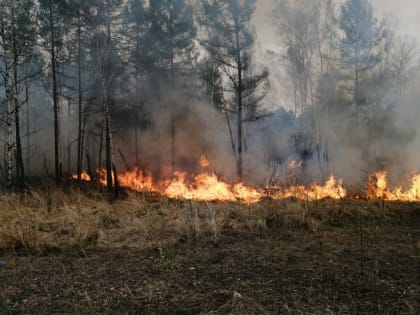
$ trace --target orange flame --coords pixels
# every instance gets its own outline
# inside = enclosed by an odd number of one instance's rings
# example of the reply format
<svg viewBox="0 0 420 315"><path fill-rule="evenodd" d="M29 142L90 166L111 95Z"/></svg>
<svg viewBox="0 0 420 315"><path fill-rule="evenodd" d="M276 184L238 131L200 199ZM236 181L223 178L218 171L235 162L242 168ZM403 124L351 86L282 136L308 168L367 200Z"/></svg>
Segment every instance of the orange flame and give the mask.
<svg viewBox="0 0 420 315"><path fill-rule="evenodd" d="M118 174L120 186L139 192L155 192L169 198L202 201L238 201L248 203L255 203L266 197L278 200L293 198L301 200L315 201L328 198L337 200L346 198L348 194L341 180L337 180L332 174L323 185L314 182L308 186L302 185L293 185L289 187L273 187L267 190L259 189L247 186L243 183L230 184L220 179L217 175L210 173L202 173L192 177L180 172L176 173L172 179L155 182L150 172L145 172L136 168L133 170ZM370 199L382 199L388 201L420 201L420 174L411 175L411 185L405 190L401 187L389 188L387 172L378 172L369 176L366 197ZM106 171L102 169L97 171L98 180L102 185L106 186ZM211 164L203 154L199 161L200 167L205 168ZM292 169L303 166L301 162L291 162L288 169ZM82 180L87 181L92 180L88 173L84 172L80 175ZM77 179L77 175L72 175L72 179Z"/></svg>
<svg viewBox="0 0 420 315"><path fill-rule="evenodd" d="M295 186L282 190L277 186L278 192L269 196L266 191L246 186L243 182L232 185L220 179L214 174L203 173L198 175L191 179L184 173L176 173L173 179L154 183L153 179L151 174L137 169L133 170L118 174L118 178L120 186L139 192L157 192L169 198L176 199L203 201L228 201L233 202L238 201L246 203L255 203L268 196L274 199L282 199L293 198L305 200L316 200L328 198L336 199L345 198L346 192L341 181L337 181L332 177L322 186L314 183L308 188L304 186ZM101 169L97 171L98 179L102 185L106 186L106 171Z"/></svg>
<svg viewBox="0 0 420 315"><path fill-rule="evenodd" d="M383 171L384 172L378 172L369 176L368 187L368 192L367 197L371 199L381 199L389 201L420 201L420 174L415 174L411 176L411 183L409 188L404 191L402 187L390 188L388 187L388 183L387 172Z"/></svg>
<svg viewBox="0 0 420 315"><path fill-rule="evenodd" d="M300 168L303 166L303 161L298 162L294 161L290 162L288 165L288 169L291 170L295 169Z"/></svg>
<svg viewBox="0 0 420 315"><path fill-rule="evenodd" d="M91 181L91 178L89 174L85 171L81 173L80 179L83 181ZM77 174L73 174L72 177L72 179L77 180L78 177Z"/></svg>
<svg viewBox="0 0 420 315"><path fill-rule="evenodd" d="M201 155L199 161L199 163L200 167L205 168L209 167L210 166L210 162L208 160L205 155Z"/></svg>

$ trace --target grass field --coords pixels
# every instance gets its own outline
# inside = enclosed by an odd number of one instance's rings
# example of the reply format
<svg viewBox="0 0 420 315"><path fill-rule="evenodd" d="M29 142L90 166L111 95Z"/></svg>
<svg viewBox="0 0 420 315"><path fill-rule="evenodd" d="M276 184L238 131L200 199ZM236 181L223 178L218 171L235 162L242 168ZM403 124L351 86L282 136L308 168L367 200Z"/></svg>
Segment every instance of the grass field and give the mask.
<svg viewBox="0 0 420 315"><path fill-rule="evenodd" d="M106 202L104 196L95 190L62 192L57 190L47 193L34 191L25 196L7 194L0 196L0 314L104 314L420 314L420 204L385 203L378 201L352 200L307 202L294 200L280 201L265 200L257 204L223 203L204 203L170 200L153 195L128 193L125 197L111 203Z"/></svg>

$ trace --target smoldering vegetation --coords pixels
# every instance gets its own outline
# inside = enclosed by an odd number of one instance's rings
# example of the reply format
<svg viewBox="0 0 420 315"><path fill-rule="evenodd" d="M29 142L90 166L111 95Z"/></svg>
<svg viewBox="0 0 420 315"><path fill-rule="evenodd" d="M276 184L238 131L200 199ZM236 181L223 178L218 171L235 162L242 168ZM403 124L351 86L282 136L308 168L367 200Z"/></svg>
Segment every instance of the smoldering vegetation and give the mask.
<svg viewBox="0 0 420 315"><path fill-rule="evenodd" d="M416 41L404 35L403 20L398 29L379 17L367 0L307 0L270 2L271 9L261 29L260 19L255 18L255 8L267 4L250 0L210 1L166 0L152 1L60 1L4 0L0 2L2 27L0 53L2 130L1 163L2 185L11 189L40 176L55 177L57 182L85 170L92 172L99 168L121 172L135 167L152 173L155 179L171 178L176 170L195 174L202 171L197 162L202 154L212 163L208 169L229 181L241 180L260 186L273 182L287 184L290 179L289 165L293 160L303 166L293 172L298 182L322 181L332 173L350 186L364 186L368 173L387 169L394 184L404 183L408 174L419 169L418 157L420 142L417 132L420 115L418 110L419 56ZM28 18L24 8L33 8ZM272 38L265 33L268 24Z"/></svg>

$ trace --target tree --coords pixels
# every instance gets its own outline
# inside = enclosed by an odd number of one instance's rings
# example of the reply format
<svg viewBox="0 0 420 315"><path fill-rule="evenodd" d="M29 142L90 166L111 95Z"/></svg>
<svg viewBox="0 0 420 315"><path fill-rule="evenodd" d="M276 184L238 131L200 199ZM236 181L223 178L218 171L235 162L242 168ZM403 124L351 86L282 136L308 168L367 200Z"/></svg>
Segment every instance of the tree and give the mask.
<svg viewBox="0 0 420 315"><path fill-rule="evenodd" d="M277 33L284 51L282 58L290 86L293 101L296 130L293 139L295 150L303 160L310 159L315 153L321 170L324 168L324 164L327 160L328 135L322 133L323 127L321 123L321 116L328 120L328 112L322 112L328 107L322 106L317 106L316 91L318 83L334 72L334 58L337 54L336 46L336 19L334 11L334 5L332 0L280 0L275 11L275 22L277 26Z"/></svg>
<svg viewBox="0 0 420 315"><path fill-rule="evenodd" d="M181 82L177 80L185 70L187 65L191 60L191 52L194 47L194 40L196 33L193 17L193 10L186 0L158 0L150 2L148 17L150 23L150 27L146 36L146 42L149 48L147 63L157 90L161 92L161 88L168 89L172 99L172 104L170 122L171 150L171 161L172 171L175 171L176 126L174 102L175 104L175 91L181 86Z"/></svg>
<svg viewBox="0 0 420 315"><path fill-rule="evenodd" d="M87 70L86 58L88 55L88 47L89 36L87 33L93 29L93 19L90 11L97 5L93 0L72 0L69 6L71 10L70 12L73 32L70 37L69 46L70 56L75 56L68 61L76 64L76 85L75 89L77 92L77 126L77 180L80 181L82 173L86 131L87 109L85 98L86 82Z"/></svg>
<svg viewBox="0 0 420 315"><path fill-rule="evenodd" d="M144 0L129 0L124 9L124 26L123 35L125 35L127 39L127 47L129 51L128 69L128 73L131 85L130 94L133 103L131 107L134 127L134 136L135 156L136 166L139 167L140 162L139 133L140 125L145 119L140 115L145 113L143 107L145 100L144 90L143 88L146 74L145 67L147 56L146 37L149 27L148 18Z"/></svg>
<svg viewBox="0 0 420 315"><path fill-rule="evenodd" d="M419 52L418 49L417 44L414 40L407 37L398 36L395 39L390 53L391 57L390 64L391 62L391 71L393 75L395 83L396 91L397 96L398 94L398 102L401 103L405 95L407 86L414 78L419 66L418 61Z"/></svg>
<svg viewBox="0 0 420 315"><path fill-rule="evenodd" d="M62 56L63 41L65 32L66 23L69 17L66 13L68 13L67 8L67 2L64 0L40 0L39 18L41 29L40 31L43 39L42 44L45 50L48 54L49 62L49 74L51 81L51 88L53 104L54 120L54 156L55 180L58 185L61 181L62 177L61 139L60 125L59 88L59 68L63 60L59 58Z"/></svg>
<svg viewBox="0 0 420 315"><path fill-rule="evenodd" d="M21 98L23 82L27 79L28 74L25 68L28 61L28 57L33 51L33 47L35 43L35 30L33 16L27 12L33 12L34 4L32 0L22 0L16 1L4 0L0 2L1 17L0 24L0 47L3 62L3 66L0 72L4 83L7 106L6 116L7 134L7 187L12 190L13 152L15 146L17 188L21 191L24 187L24 180L25 178L21 137L21 126L20 109L24 102ZM15 137L14 142L12 127L13 119L15 124L14 133Z"/></svg>
<svg viewBox="0 0 420 315"><path fill-rule="evenodd" d="M313 1L303 0L291 3L287 0L280 2L279 3L276 13L279 29L278 33L286 47L287 51L284 57L287 73L293 88L294 109L296 122L299 123L298 129L294 137L294 146L298 154L305 160L311 157L312 152L316 151L319 162L320 160L321 150L320 145L321 141L320 137L318 117L314 102L314 82L317 74L318 61L322 72L324 61L321 50L322 43L320 36L322 24L321 19L321 5L320 1Z"/></svg>
<svg viewBox="0 0 420 315"><path fill-rule="evenodd" d="M115 31L114 27L120 19L120 11L122 0L106 0L99 3L97 7L96 26L96 33L93 42L96 61L96 66L98 67L100 86L100 90L99 94L102 100L102 108L104 116L105 134L105 157L107 185L107 191L109 195L113 192L118 193L119 188L112 133L112 116L111 112L112 106L115 96L116 78L120 71L120 62L118 52L118 48Z"/></svg>
<svg viewBox="0 0 420 315"><path fill-rule="evenodd" d="M221 1L208 1L204 3L204 10L206 18L202 21L205 26L211 29L209 38L205 39L203 42L210 55L217 56L217 64L220 65L222 76L225 77L224 92L233 94L231 106L227 106L225 109L236 113L237 127L236 145L234 145L238 180L243 180L244 131L243 126L244 122L257 119L259 115L257 108L260 101L264 98L265 94L264 83L267 83L268 72L264 71L256 74L252 72L252 51L254 40L251 29L250 22L253 13L255 9L255 0L250 0L241 1L236 0Z"/></svg>
<svg viewBox="0 0 420 315"><path fill-rule="evenodd" d="M343 33L340 43L340 50L342 55L344 66L351 69L353 73L352 77L353 83L353 102L356 106L357 118L360 123L363 119L362 110L362 106L368 104L367 96L362 87L362 81L367 78L363 77L379 63L382 57L381 46L386 35L385 26L383 22L378 22L374 15L371 4L366 0L347 0L342 6L339 21L340 28Z"/></svg>

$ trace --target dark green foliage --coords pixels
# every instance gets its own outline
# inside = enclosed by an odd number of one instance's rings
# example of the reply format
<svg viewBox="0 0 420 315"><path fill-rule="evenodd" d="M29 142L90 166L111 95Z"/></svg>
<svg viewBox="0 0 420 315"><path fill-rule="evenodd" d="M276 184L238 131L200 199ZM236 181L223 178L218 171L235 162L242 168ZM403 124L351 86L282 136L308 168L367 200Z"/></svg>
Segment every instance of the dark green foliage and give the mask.
<svg viewBox="0 0 420 315"><path fill-rule="evenodd" d="M192 56L193 42L196 32L193 20L193 14L192 7L184 0L157 0L150 2L148 13L149 29L145 36L146 52L147 57L145 67L151 74L157 76L158 80L169 79L171 85L175 84L175 76L185 70L187 64L192 60L188 56Z"/></svg>
<svg viewBox="0 0 420 315"><path fill-rule="evenodd" d="M353 94L354 92L353 101L359 108L361 104L366 104L368 96L361 86L361 82L365 73L376 66L380 61L382 57L382 43L386 35L385 26L383 22L380 24L374 16L372 7L368 1L364 0L348 0L341 8L339 24L344 35L340 41L340 49L343 59L344 65L352 69L353 73L352 78L354 81Z"/></svg>
<svg viewBox="0 0 420 315"><path fill-rule="evenodd" d="M224 91L231 95L231 104L226 104L225 109L236 112L237 131L236 144L231 136L232 146L235 150L235 154L237 165L237 177L241 180L243 176L243 147L244 141L243 122L258 119L259 114L257 110L259 102L265 97L268 72L266 71L256 74L252 70L252 52L254 41L254 37L251 30L250 21L255 8L255 0L240 1L235 0L223 1L204 1L202 23L208 30L208 36L204 42L213 63L213 67L217 65L219 71L226 80L221 85ZM210 84L215 85L217 72L213 69Z"/></svg>
<svg viewBox="0 0 420 315"><path fill-rule="evenodd" d="M255 1L249 0L243 2L232 0L221 3L217 1L208 1L204 3L203 7L206 18L202 20L202 24L206 27L211 30L207 39L204 44L217 67L220 72L219 76L225 76L229 79L223 86L223 91L236 94L240 91L242 95L242 104L245 110L243 120L255 120L258 116L257 105L264 98L267 86L268 71L264 71L259 73L254 73L251 68L253 60L254 36L251 26L250 20L255 9ZM232 110L237 110L237 104L234 103L226 105ZM242 75L240 87L238 84L238 67ZM237 62L240 55L240 63Z"/></svg>

